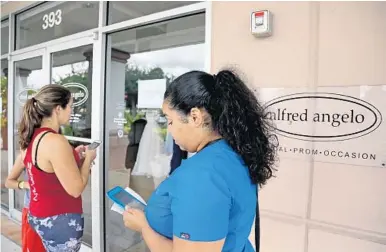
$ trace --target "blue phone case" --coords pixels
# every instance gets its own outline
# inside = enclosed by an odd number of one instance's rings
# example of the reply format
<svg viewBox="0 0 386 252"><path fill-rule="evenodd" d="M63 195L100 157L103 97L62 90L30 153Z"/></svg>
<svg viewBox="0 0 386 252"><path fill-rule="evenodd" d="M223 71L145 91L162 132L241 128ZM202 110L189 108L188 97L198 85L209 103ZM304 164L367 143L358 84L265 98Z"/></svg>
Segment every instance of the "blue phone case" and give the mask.
<svg viewBox="0 0 386 252"><path fill-rule="evenodd" d="M124 209L125 209L126 205L115 197L116 194L120 192L124 192L127 195L137 203L139 203L140 204L135 204L136 207L139 207L143 209L145 206L145 204L144 204L136 198L129 193L123 188L121 186L117 186L107 192L107 195L112 201L120 206Z"/></svg>

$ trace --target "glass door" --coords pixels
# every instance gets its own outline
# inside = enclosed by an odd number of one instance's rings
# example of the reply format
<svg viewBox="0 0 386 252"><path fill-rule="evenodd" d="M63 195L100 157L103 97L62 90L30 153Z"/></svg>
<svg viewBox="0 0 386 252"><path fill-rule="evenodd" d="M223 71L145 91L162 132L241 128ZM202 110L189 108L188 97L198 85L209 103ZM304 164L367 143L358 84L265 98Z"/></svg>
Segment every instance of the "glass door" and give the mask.
<svg viewBox="0 0 386 252"><path fill-rule="evenodd" d="M8 95L9 104L14 104L9 106L10 110L8 114L8 120L12 123L7 126L12 130L8 130L8 140L9 138L8 144L10 151L8 153L8 170L12 169L13 164L15 159L20 152L18 143L19 139L18 132L18 127L22 114L22 110L26 100L33 96L35 92L48 83L45 53L45 49L35 51L13 56L11 59L11 68L8 75L12 77L12 82L9 86ZM24 191L16 190L10 190L9 197L9 207L11 216L20 221L21 219L21 211L24 206Z"/></svg>
<svg viewBox="0 0 386 252"><path fill-rule="evenodd" d="M74 101L72 118L69 125L61 128L62 133L69 139L70 143L74 148L82 144L87 145L93 141L92 136L92 132L98 131L99 128L92 127L92 122L94 115L98 117L98 113L93 113L92 108L92 104L95 98L93 95L93 65L94 59L93 54L94 40L90 37L80 39L68 42L47 48L47 54L49 58L49 72L51 84L57 84L65 86L71 90ZM85 223L83 241L86 245L91 247L93 243L92 234L92 225L93 221L92 206L92 183L93 177L92 175L82 196L83 204L83 208ZM92 168L93 174L98 170L98 163ZM82 251L87 248L84 245Z"/></svg>
<svg viewBox="0 0 386 252"><path fill-rule="evenodd" d="M19 153L19 148L17 130L24 104L28 98L32 97L42 86L49 84L59 84L67 87L71 90L74 101L73 113L71 119L70 125L61 128L62 132L68 139L71 145L75 147L81 144L87 145L97 138L95 135L102 132L98 123L92 122L100 118L98 109L93 109L93 104L101 104L102 100L99 92L93 92L93 88L97 90L99 82L95 86L93 79L93 69L95 58L93 54L95 45L93 37L89 36L67 42L47 47L20 55L12 56L11 61L12 68L7 75L12 76L12 82L9 86L8 95L9 104L15 104L10 108L8 119L12 123L7 126L13 130L8 130L8 145L10 150L8 153L8 159L13 161L8 163L8 171L12 168L13 162ZM99 207L92 207L92 205L99 205L99 201L92 202L92 198L97 198L94 192L97 192L94 187L98 187L99 183L99 163L97 159L92 169L92 174L88 185L82 195L85 224L82 251L91 251L93 231L92 226L99 222ZM24 205L24 193L20 191L10 190L9 201L11 216L21 222L21 211ZM95 235L99 235L98 231Z"/></svg>
<svg viewBox="0 0 386 252"><path fill-rule="evenodd" d="M106 97L105 108L105 160L104 166L105 188L106 192L116 186L130 187L146 200L157 187L168 175L170 171L170 163L173 151L173 140L167 130L167 123L161 112L161 107L165 89L170 82L182 74L191 70L203 70L205 66L205 14L202 13L138 27L109 34L107 40L106 75L105 93ZM122 215L111 210L112 202L106 196L105 203L105 243L107 252L145 252L149 251L145 244L141 235L125 227L122 220Z"/></svg>
<svg viewBox="0 0 386 252"><path fill-rule="evenodd" d="M77 42L76 47L72 47L63 49L63 45L59 45L60 51L54 51L57 47L49 49L50 65L50 71L51 75L50 82L52 84L59 84L65 86L71 90L74 101L73 112L69 126L62 128L62 132L70 139L76 141L83 141L90 142L91 140L92 98L92 78L93 44L89 43L81 45ZM88 43L92 41L84 41ZM74 43L72 43L67 46L70 46Z"/></svg>

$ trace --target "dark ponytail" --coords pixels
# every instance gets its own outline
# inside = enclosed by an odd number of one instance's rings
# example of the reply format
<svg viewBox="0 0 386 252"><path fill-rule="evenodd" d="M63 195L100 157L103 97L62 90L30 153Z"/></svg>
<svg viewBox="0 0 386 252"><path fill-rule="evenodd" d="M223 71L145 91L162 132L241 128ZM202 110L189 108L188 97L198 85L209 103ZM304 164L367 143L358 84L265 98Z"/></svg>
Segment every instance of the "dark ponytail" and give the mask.
<svg viewBox="0 0 386 252"><path fill-rule="evenodd" d="M255 96L252 92L237 75L227 70L219 72L215 78L215 89L218 96L215 101L221 106L212 105L217 109L212 113L215 115L219 114L217 119L213 117L216 129L219 133L242 158L248 167L251 180L255 183L261 185L265 184L268 179L272 177L274 168L273 167L276 161L276 153L278 144L276 136L270 133L271 128L266 118L264 118L264 108L260 105ZM256 252L260 252L260 223L259 204L258 200L256 205L255 226L255 242Z"/></svg>
<svg viewBox="0 0 386 252"><path fill-rule="evenodd" d="M189 114L192 108L204 108L210 116L212 128L220 134L228 143L242 158L249 171L250 178L253 183L262 186L267 180L272 177L276 160L276 155L278 144L277 137L270 132L271 127L270 122L264 116L264 109L258 101L253 93L237 75L229 70L223 70L216 75L212 75L199 71L194 71L184 74L173 81L167 88L164 98L168 100L170 106L185 115ZM255 237L256 251L259 252L260 248L260 226L259 205L257 200L256 210L255 229Z"/></svg>
<svg viewBox="0 0 386 252"><path fill-rule="evenodd" d="M19 135L20 133L19 140L20 148L24 150L25 149L27 148L32 138L35 129L41 127L42 117L37 111L36 106L36 100L33 98L30 99L28 99L24 106L23 111L23 112L19 126Z"/></svg>
<svg viewBox="0 0 386 252"><path fill-rule="evenodd" d="M23 108L23 112L19 126L19 144L21 149L25 150L31 142L35 129L41 127L43 119L51 116L53 111L55 107L60 106L64 109L70 101L71 97L71 92L66 88L60 85L50 84L52 85L47 85L40 89L38 93L32 98L28 99Z"/></svg>
<svg viewBox="0 0 386 252"><path fill-rule="evenodd" d="M278 142L276 136L270 133L271 129L269 122L264 116L264 110L253 93L236 74L228 70L222 70L214 77L215 83L214 91L216 99L212 99L213 104L209 107L214 111L208 111L212 116L213 126L219 133L242 158L249 170L250 177L253 183L263 185L273 174L273 167L276 161L276 151Z"/></svg>

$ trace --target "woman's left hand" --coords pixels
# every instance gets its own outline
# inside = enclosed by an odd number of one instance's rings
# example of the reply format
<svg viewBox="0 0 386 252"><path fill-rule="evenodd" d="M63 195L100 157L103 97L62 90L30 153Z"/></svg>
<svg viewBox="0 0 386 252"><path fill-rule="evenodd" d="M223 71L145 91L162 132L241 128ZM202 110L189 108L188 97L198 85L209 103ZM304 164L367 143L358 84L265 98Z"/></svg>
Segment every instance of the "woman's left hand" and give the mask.
<svg viewBox="0 0 386 252"><path fill-rule="evenodd" d="M124 210L123 217L124 225L128 228L138 232L141 232L143 228L147 227L148 225L145 215L143 211L138 209L126 207L125 212Z"/></svg>
<svg viewBox="0 0 386 252"><path fill-rule="evenodd" d="M84 145L80 145L76 147L75 150L78 154L80 159L82 160L84 158L83 154L85 151L86 147Z"/></svg>

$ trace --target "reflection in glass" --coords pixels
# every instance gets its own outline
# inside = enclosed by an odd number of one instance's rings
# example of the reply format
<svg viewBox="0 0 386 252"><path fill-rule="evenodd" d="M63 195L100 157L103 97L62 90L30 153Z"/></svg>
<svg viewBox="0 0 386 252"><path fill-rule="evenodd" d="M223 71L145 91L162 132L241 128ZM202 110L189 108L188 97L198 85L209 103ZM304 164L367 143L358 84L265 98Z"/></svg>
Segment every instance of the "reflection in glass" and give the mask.
<svg viewBox="0 0 386 252"><path fill-rule="evenodd" d="M192 4L198 1L108 1L108 24L113 24L119 22L136 18L154 13L172 9L183 6Z"/></svg>
<svg viewBox="0 0 386 252"><path fill-rule="evenodd" d="M191 70L203 70L204 62L205 14L199 14L119 32L109 35L109 41L108 48L111 59L107 62L106 83L106 114L105 165L106 177L105 192L118 185L124 188L129 186L147 200L156 187L168 176L170 169L170 162L172 155L172 139L167 131L167 122L160 111L164 90L171 81L180 75ZM106 251L112 252L125 251L130 252L138 251L143 252L148 251L140 235L124 227L121 215L110 210L112 203L107 197L105 203ZM151 88L144 92L146 83ZM141 101L147 101L145 106Z"/></svg>
<svg viewBox="0 0 386 252"><path fill-rule="evenodd" d="M8 101L7 103L8 97L8 61L5 59L1 61L1 84L0 88L1 96L1 151L1 158L0 156L1 164L1 205L7 209L8 209L9 205L9 192L7 188L5 188L5 181L7 177L8 173L8 122L7 117L8 113Z"/></svg>
<svg viewBox="0 0 386 252"><path fill-rule="evenodd" d="M44 72L42 68L42 56L37 57L15 62L14 67L15 74L14 83L14 126L14 130L18 129L18 124L21 119L23 107L27 99L31 98L34 93L47 83L44 83L45 77ZM21 211L23 207L24 202L24 192L20 190L15 190L15 208ZM18 142L19 138L18 135L15 135L14 140L14 158L16 158L20 151Z"/></svg>
<svg viewBox="0 0 386 252"><path fill-rule="evenodd" d="M73 107L73 112L70 125L62 128L63 135L87 138L91 138L91 105L92 83L92 45L88 45L58 52L52 53L52 83L64 85L70 89L74 100Z"/></svg>
<svg viewBox="0 0 386 252"><path fill-rule="evenodd" d="M99 1L52 1L50 2L46 2L29 10L16 15L16 49L19 49L73 34L98 27Z"/></svg>
<svg viewBox="0 0 386 252"><path fill-rule="evenodd" d="M7 54L9 50L9 22L7 21L2 21L1 24L1 55ZM3 73L2 74L3 76Z"/></svg>

